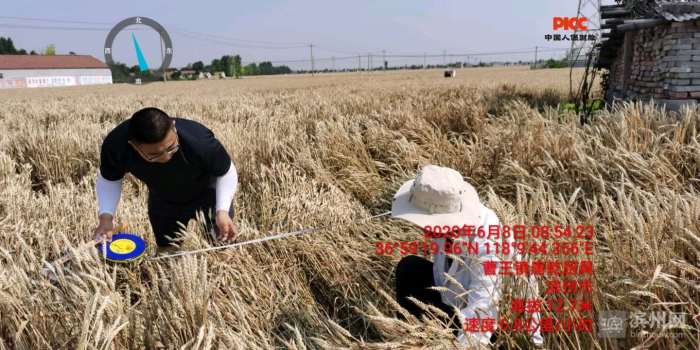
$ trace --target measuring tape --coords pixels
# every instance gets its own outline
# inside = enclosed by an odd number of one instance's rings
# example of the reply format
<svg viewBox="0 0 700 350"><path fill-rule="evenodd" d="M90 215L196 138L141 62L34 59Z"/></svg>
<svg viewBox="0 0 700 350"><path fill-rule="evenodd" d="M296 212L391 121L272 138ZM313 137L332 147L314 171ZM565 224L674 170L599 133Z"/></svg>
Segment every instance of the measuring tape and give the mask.
<svg viewBox="0 0 700 350"><path fill-rule="evenodd" d="M146 242L140 237L132 233L118 232L112 236L111 240L107 242L100 240L96 242L87 242L80 246L79 251L93 244L105 261L120 263L125 263L139 261L145 252L146 248ZM303 229L237 243L165 255L148 258L147 260L158 260L206 252L237 247L268 241L289 237L317 231L330 227L330 225L320 227ZM63 257L49 264L45 269L47 274L53 270L53 265L61 264L72 258L74 254L68 254ZM389 211L369 217L351 221L350 224L370 220L390 214L392 212Z"/></svg>
<svg viewBox="0 0 700 350"><path fill-rule="evenodd" d="M146 247L146 242L136 234L120 232L113 235L111 241L99 243L96 247L103 257L106 260L119 263L132 262L137 260L144 254Z"/></svg>
<svg viewBox="0 0 700 350"><path fill-rule="evenodd" d="M146 249L146 242L139 236L131 233L119 232L112 236L111 241L105 242L101 239L96 242L92 241L83 244L76 250L79 251L94 246L105 261L120 263L139 262L144 254ZM308 228L247 241L201 249L153 257L146 260L158 260L201 253L211 251L232 248L304 234L321 230L330 227L330 225L314 228ZM50 279L55 280L55 265L61 265L74 257L74 253L69 253L57 260L47 264L41 271ZM350 224L370 220L391 214L389 211L366 218L351 221Z"/></svg>
<svg viewBox="0 0 700 350"><path fill-rule="evenodd" d="M299 235L321 230L330 226L328 225L324 227L308 228L296 231L288 232L262 238L236 243L189 251L152 257L147 260L158 260L176 257L201 253L211 251L231 248L278 239ZM388 215L392 212L389 211L384 213L379 214L366 218L351 221L350 224L364 221L368 221L376 218Z"/></svg>

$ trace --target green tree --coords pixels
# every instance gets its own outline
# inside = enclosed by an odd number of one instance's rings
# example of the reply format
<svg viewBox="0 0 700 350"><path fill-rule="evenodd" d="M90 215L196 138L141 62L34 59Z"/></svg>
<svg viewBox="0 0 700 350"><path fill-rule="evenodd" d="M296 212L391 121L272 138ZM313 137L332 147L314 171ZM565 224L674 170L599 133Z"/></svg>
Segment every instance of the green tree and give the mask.
<svg viewBox="0 0 700 350"><path fill-rule="evenodd" d="M27 51L23 49L17 49L14 45L13 41L10 37L4 38L6 37L0 37L0 54L8 54L27 55Z"/></svg>
<svg viewBox="0 0 700 350"><path fill-rule="evenodd" d="M232 69L234 74L236 78L240 78L242 74L242 64L240 55L235 55L234 57L233 55L232 65Z"/></svg>
<svg viewBox="0 0 700 350"><path fill-rule="evenodd" d="M223 70L222 65L222 63L220 59L213 59L211 63L211 72L214 73L214 72Z"/></svg>
<svg viewBox="0 0 700 350"><path fill-rule="evenodd" d="M114 83L123 83L129 81L130 71L129 67L125 64L117 62L109 66L112 74L112 79Z"/></svg>
<svg viewBox="0 0 700 350"><path fill-rule="evenodd" d="M261 62L258 67L259 73L259 74L264 75L268 75L273 74L273 66L271 62L267 61L265 62Z"/></svg>
<svg viewBox="0 0 700 350"><path fill-rule="evenodd" d="M275 74L288 74L292 73L292 71L288 66L282 65L283 66L278 66L274 68L275 70Z"/></svg>
<svg viewBox="0 0 700 350"><path fill-rule="evenodd" d="M245 66L241 67L240 74L243 75L263 75L284 74L288 74L293 72L288 66L274 66L271 62L267 61L266 62L262 62L258 65L251 63Z"/></svg>
<svg viewBox="0 0 700 350"><path fill-rule="evenodd" d="M544 64L544 68L563 68L568 67L568 62L566 58L559 60L554 59L550 58L551 59L546 60Z"/></svg>
<svg viewBox="0 0 700 350"><path fill-rule="evenodd" d="M242 75L257 75L258 73L258 69L256 64L255 63L251 63L243 67L242 71Z"/></svg>
<svg viewBox="0 0 700 350"><path fill-rule="evenodd" d="M18 52L16 48L15 48L11 38L0 37L0 54L17 54Z"/></svg>
<svg viewBox="0 0 700 350"><path fill-rule="evenodd" d="M9 36L7 39L7 43L8 53L12 54L16 54L18 53L11 38Z"/></svg>
<svg viewBox="0 0 700 350"><path fill-rule="evenodd" d="M192 69L193 69L198 73L202 71L204 71L204 64L202 61L198 61L192 64Z"/></svg>
<svg viewBox="0 0 700 350"><path fill-rule="evenodd" d="M222 69L226 75L226 76L230 77L234 75L233 65L233 61L232 56L226 55L225 55L221 57L221 65Z"/></svg>
<svg viewBox="0 0 700 350"><path fill-rule="evenodd" d="M51 44L47 46L44 52L45 55L55 55L56 53L56 49L54 44Z"/></svg>

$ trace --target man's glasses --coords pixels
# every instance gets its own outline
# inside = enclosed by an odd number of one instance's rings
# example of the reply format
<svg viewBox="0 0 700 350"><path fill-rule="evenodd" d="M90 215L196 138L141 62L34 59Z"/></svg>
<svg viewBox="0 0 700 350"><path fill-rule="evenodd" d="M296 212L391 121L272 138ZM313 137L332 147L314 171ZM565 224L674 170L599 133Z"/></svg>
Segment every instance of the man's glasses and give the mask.
<svg viewBox="0 0 700 350"><path fill-rule="evenodd" d="M139 153L146 161L151 162L166 155L170 155L176 153L179 149L179 138L176 130L173 126L173 131L175 132L176 138L175 142L164 151L158 154L152 155L147 155L143 153L139 147L134 144L130 142Z"/></svg>

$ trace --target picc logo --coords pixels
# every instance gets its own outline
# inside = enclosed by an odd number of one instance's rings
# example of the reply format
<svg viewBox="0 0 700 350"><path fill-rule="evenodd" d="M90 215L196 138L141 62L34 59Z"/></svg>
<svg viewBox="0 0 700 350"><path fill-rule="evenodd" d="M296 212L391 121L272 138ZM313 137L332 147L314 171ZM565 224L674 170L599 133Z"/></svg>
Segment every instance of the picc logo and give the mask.
<svg viewBox="0 0 700 350"><path fill-rule="evenodd" d="M553 30L588 30L588 26L584 24L589 20L585 17L553 17Z"/></svg>

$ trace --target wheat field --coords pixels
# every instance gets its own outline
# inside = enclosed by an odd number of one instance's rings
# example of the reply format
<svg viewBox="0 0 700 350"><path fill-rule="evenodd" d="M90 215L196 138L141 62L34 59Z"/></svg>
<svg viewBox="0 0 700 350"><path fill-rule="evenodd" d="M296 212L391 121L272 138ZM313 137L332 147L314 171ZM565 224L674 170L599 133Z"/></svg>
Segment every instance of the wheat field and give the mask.
<svg viewBox="0 0 700 350"><path fill-rule="evenodd" d="M483 203L497 213L503 223L533 225L591 225L595 228L594 254L593 323L601 310L668 311L686 314L685 328L666 331L650 329L640 337L602 338L583 332L545 334L548 349L699 349L700 315L700 109L671 113L650 104L623 104L596 115L591 123L581 127L575 114L556 109L569 93L569 70L557 69L532 71L524 67L459 69L456 78L445 80L439 70L245 78L238 80L156 83L140 87L124 85L0 91L0 349L398 349L452 349L452 333L436 317L420 320L410 317L393 302L393 270L401 255L376 255L374 242L420 239L420 231L397 220L382 218L365 222L350 222L389 210L394 191L424 164L448 166L460 171L478 191ZM79 251L54 284L41 275L42 266L92 238L92 230L97 223L94 183L101 141L108 131L138 109L153 105L175 116L198 120L212 129L234 159L240 177L235 206L240 242L272 234L328 224L328 228L311 234L237 248L170 259L118 265L103 262L94 250ZM152 256L154 242L146 211L147 188L128 175L116 219L146 239ZM526 292L522 279L506 277L500 314L512 317L509 300ZM191 221L186 230L185 250L208 247L200 228ZM521 333L505 333L503 348L528 349L528 343Z"/></svg>

